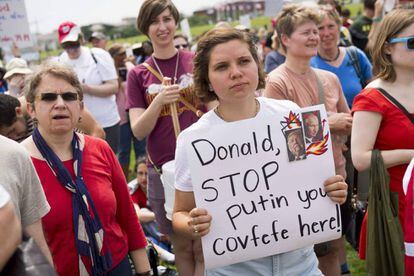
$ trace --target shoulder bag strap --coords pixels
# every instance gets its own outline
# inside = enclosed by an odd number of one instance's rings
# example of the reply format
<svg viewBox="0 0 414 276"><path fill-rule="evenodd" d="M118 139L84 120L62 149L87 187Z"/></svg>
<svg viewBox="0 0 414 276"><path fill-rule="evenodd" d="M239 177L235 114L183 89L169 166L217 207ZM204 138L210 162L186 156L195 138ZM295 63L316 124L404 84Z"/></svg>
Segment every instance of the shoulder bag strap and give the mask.
<svg viewBox="0 0 414 276"><path fill-rule="evenodd" d="M380 88L375 88L391 102L400 109L400 111L404 113L409 120L414 124L414 116L408 112L408 110L400 103L393 97L387 92L384 89Z"/></svg>
<svg viewBox="0 0 414 276"><path fill-rule="evenodd" d="M147 63L145 62L143 62L142 65L147 69L155 76L161 81L161 83L163 82L163 78L162 77L154 68Z"/></svg>
<svg viewBox="0 0 414 276"><path fill-rule="evenodd" d="M318 89L319 103L321 104L325 104L325 99L323 86L321 81L317 74L316 70L312 69L315 75L317 81Z"/></svg>

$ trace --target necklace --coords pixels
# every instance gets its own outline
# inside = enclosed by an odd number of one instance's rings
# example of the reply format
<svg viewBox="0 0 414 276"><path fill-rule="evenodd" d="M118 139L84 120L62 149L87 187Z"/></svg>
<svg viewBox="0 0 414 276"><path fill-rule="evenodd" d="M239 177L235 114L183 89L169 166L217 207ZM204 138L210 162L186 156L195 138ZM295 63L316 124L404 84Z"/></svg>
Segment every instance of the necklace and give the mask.
<svg viewBox="0 0 414 276"><path fill-rule="evenodd" d="M250 118L252 118L256 117L260 109L260 105L257 99L255 99L255 112L253 116ZM222 120L227 122L229 121L225 120L219 110L219 104L214 110L214 111L218 117L222 119Z"/></svg>
<svg viewBox="0 0 414 276"><path fill-rule="evenodd" d="M177 79L178 66L179 60L179 51L177 51L177 55L175 69L173 81L173 84L175 84ZM152 57L155 65L158 71L164 79L164 75L161 70L158 64L154 55L153 53Z"/></svg>
<svg viewBox="0 0 414 276"><path fill-rule="evenodd" d="M323 60L329 62L333 62L337 60L339 58L341 50L340 52L340 50L338 46L337 51L338 49L337 54L333 59L331 59L325 58L321 56L319 52L318 51L318 56Z"/></svg>

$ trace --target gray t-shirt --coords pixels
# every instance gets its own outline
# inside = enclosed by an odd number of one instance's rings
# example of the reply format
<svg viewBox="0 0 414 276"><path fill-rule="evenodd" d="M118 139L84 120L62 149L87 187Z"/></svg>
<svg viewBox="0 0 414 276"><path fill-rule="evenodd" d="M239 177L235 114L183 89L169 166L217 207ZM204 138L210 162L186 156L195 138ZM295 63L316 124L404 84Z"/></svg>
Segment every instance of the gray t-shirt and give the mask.
<svg viewBox="0 0 414 276"><path fill-rule="evenodd" d="M0 135L0 184L9 194L15 208L17 216L21 219L22 226L25 227L32 224L40 219L49 212L50 208L35 170L33 164L27 151L20 145L18 143Z"/></svg>

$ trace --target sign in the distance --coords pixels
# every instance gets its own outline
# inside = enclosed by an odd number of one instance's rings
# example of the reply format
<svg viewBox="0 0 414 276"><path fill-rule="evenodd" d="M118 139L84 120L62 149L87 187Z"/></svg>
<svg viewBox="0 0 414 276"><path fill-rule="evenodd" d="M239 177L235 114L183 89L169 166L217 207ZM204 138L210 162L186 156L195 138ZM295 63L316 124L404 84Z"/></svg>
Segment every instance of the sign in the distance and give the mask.
<svg viewBox="0 0 414 276"><path fill-rule="evenodd" d="M203 251L206 269L218 267L281 253L341 237L341 223L339 206L331 201L324 190L323 182L335 174L330 132L324 107L320 105L301 109L288 111L274 116L255 118L232 123L223 124L187 132L184 136L197 207L204 208L212 215L211 232L202 238Z"/></svg>

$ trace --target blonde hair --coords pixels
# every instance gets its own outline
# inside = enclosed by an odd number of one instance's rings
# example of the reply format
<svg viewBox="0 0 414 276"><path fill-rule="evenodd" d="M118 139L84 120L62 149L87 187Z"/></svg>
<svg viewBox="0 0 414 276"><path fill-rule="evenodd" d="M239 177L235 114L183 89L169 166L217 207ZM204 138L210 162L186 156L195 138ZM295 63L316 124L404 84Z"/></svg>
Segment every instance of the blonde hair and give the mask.
<svg viewBox="0 0 414 276"><path fill-rule="evenodd" d="M295 31L298 26L303 24L303 23L311 21L318 25L320 22L320 18L317 9L307 6L299 4L289 4L284 7L277 17L277 23L276 27L277 33L277 43L282 46L283 50L287 51L285 46L281 40L282 35L290 36Z"/></svg>

